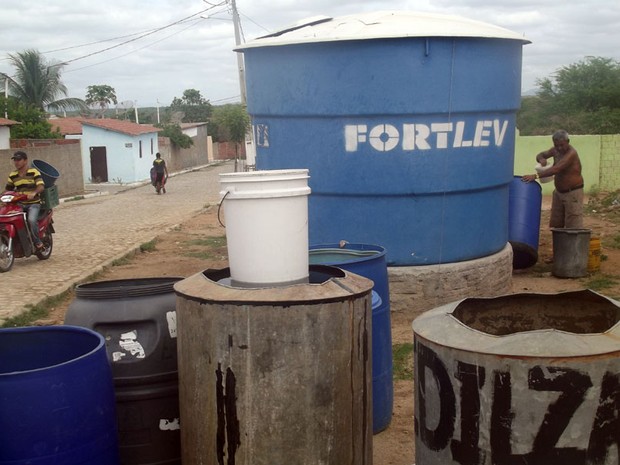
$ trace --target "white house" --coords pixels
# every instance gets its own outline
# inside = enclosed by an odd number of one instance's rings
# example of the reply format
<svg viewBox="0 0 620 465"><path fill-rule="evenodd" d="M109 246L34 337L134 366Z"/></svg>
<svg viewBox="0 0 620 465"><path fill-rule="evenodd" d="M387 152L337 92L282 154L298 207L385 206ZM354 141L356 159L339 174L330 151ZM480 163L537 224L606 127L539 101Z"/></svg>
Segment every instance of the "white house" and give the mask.
<svg viewBox="0 0 620 465"><path fill-rule="evenodd" d="M148 179L155 155L159 151L157 134L160 129L150 125L142 125L127 121L112 119L87 119L81 121L82 127L82 160L85 183L109 182L126 183Z"/></svg>
<svg viewBox="0 0 620 465"><path fill-rule="evenodd" d="M0 150L5 149L10 149L10 126L21 123L8 119L4 118L0 118Z"/></svg>

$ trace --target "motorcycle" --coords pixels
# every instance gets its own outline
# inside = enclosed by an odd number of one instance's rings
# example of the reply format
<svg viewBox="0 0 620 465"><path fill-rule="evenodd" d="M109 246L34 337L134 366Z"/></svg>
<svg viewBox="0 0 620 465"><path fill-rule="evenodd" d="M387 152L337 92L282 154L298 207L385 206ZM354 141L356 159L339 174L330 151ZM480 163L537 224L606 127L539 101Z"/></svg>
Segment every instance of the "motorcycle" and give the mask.
<svg viewBox="0 0 620 465"><path fill-rule="evenodd" d="M53 210L42 208L39 215L38 223L39 236L44 246L37 250L32 240L26 213L18 202L27 201L27 195L9 191L0 196L0 272L7 272L12 268L15 258L28 257L34 254L41 260L46 260L51 256L53 245L53 239L52 235L55 231L53 225Z"/></svg>

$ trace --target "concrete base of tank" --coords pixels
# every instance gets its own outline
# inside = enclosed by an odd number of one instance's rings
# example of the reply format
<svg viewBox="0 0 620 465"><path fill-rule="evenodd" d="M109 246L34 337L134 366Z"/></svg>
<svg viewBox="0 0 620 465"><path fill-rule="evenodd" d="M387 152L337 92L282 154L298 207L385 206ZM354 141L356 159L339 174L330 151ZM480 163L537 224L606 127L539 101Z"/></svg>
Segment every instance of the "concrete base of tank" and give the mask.
<svg viewBox="0 0 620 465"><path fill-rule="evenodd" d="M468 261L422 266L400 267L388 267L391 311L401 313L412 320L423 312L442 305L469 297L494 297L505 294L510 293L512 289L512 266L513 254L511 246L508 242L500 252L488 256Z"/></svg>

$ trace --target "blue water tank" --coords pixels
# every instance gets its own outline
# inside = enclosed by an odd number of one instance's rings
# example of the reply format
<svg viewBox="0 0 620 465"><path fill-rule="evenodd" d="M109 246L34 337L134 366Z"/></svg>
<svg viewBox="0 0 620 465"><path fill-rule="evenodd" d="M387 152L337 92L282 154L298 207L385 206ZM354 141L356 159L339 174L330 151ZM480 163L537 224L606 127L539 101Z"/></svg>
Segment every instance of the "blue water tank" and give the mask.
<svg viewBox="0 0 620 465"><path fill-rule="evenodd" d="M388 251L389 265L424 265L473 259L500 251L508 239L508 187L513 175L515 119L520 102L522 46L528 40L506 29L458 17L406 12L377 12L334 18L320 18L244 44L248 110L252 118L257 170L304 168L310 169L309 226L310 243L338 242L343 236L353 242L382 244Z"/></svg>

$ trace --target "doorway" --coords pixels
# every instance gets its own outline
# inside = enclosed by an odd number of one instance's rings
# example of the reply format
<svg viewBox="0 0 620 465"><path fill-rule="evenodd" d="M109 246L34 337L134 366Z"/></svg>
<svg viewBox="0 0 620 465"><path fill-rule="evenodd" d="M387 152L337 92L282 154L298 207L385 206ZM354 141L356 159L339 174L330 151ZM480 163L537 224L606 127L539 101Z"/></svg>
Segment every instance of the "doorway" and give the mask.
<svg viewBox="0 0 620 465"><path fill-rule="evenodd" d="M98 147L90 147L90 154L91 176L91 183L95 183L108 182L107 157L107 152L105 146Z"/></svg>

